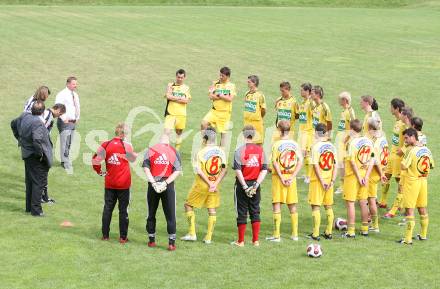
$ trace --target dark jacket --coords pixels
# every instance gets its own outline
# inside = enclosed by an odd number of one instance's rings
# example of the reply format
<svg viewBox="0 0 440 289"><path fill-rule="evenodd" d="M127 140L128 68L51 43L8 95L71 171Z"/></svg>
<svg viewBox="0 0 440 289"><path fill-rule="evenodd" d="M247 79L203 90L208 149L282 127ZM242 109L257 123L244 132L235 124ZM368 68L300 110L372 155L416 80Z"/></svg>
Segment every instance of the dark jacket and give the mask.
<svg viewBox="0 0 440 289"><path fill-rule="evenodd" d="M53 160L53 155L52 151L53 147L48 131L40 117L27 113L25 113L20 116L19 125L17 132L19 139L19 143L21 147L22 154L22 158L25 159L31 157L36 157L46 162L49 167L51 167ZM12 128L12 122L11 125Z"/></svg>

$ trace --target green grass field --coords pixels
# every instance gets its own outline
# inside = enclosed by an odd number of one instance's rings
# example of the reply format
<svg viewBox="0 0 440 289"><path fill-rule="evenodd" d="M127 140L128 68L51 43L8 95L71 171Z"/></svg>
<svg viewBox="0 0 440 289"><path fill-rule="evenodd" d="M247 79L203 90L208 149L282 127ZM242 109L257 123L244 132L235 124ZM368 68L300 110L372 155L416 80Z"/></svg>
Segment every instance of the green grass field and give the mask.
<svg viewBox="0 0 440 289"><path fill-rule="evenodd" d="M437 106L440 72L440 14L427 9L256 8L242 7L204 7L0 6L0 88L1 102L0 127L4 133L0 154L1 158L0 247L0 288L412 288L437 288L440 262L440 202L436 194L440 186L438 170L434 170L430 180L430 241L403 247L394 243L403 232L397 220L381 221L381 233L366 239L345 240L337 237L331 241L321 241L325 256L315 260L307 258L304 251L309 241L302 237L298 243L285 239L279 244L262 243L260 248L232 248L229 244L236 236L235 214L233 203L233 173L229 173L222 185L222 205L219 210L213 245L208 247L200 242L190 244L177 242L177 252L166 252L165 221L160 210L158 221L158 249L147 249L145 227L146 205L146 182L134 175L130 213L129 243L122 247L118 242L117 210L114 215L110 242L100 242L100 221L103 202L103 182L83 160L92 149L86 145L86 137L92 130L102 130L111 135L116 123L127 118L130 110L146 105L162 116L165 102L162 97L167 82L172 80L176 69L182 67L188 71L187 83L191 86L193 98L187 125L191 140L197 131L201 120L210 107L206 92L210 82L216 78L220 67L226 65L232 67L232 78L240 91L233 108L234 134L235 138L242 124L242 97L246 88L246 77L250 74L258 74L270 108L278 95L278 82L286 79L292 82L297 97L300 83L307 81L324 86L326 99L336 117L339 113L336 95L343 90L351 91L356 112L363 117L358 106L360 94L371 94L378 98L385 131L390 133L393 121L387 109L391 97L400 96L424 119L428 144L436 157L440 151L437 121L440 117ZM24 166L9 127L9 121L20 113L23 103L39 85L46 84L54 91L47 103L53 103L56 92L63 88L66 77L72 74L78 77L83 116L78 128L81 138L80 153L74 163L75 175L68 175L57 165L50 170L49 183L50 193L58 202L53 206L44 206L46 218L32 218L24 213ZM183 203L193 179L190 157L191 141L183 145L184 175L177 181L178 207L178 237L186 232ZM269 178L263 185L262 216L262 239L271 233L272 227ZM300 235L311 231L311 214L306 202L307 188L300 182ZM136 151L144 150L154 135L151 131L131 138ZM143 113L136 118L133 129L135 134L147 123L158 121L150 114ZM197 211L198 237L202 237L206 229L206 211ZM290 225L287 209L284 209L282 234L289 237ZM337 195L335 215L346 217L341 197ZM274 111L269 109L265 122L269 126L274 122ZM76 227L62 229L59 225L64 220L71 220ZM55 128L51 139L59 138ZM393 196L397 187L393 184L391 191Z"/></svg>

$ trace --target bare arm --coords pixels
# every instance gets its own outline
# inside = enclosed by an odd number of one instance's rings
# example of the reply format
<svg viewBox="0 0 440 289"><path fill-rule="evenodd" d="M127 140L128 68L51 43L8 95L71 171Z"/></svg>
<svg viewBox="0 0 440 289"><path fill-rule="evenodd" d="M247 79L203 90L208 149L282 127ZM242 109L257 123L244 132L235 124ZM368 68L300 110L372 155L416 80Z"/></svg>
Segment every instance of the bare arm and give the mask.
<svg viewBox="0 0 440 289"><path fill-rule="evenodd" d="M152 183L156 182L152 174L151 173L150 169L148 167L144 167L144 171L146 174L148 182Z"/></svg>
<svg viewBox="0 0 440 289"><path fill-rule="evenodd" d="M358 169L355 163L355 161L351 160L350 159L350 164L352 167L352 169L355 175L358 180L359 183L362 184L362 181L360 177Z"/></svg>
<svg viewBox="0 0 440 289"><path fill-rule="evenodd" d="M263 119L266 114L266 109L265 108L261 108L261 116Z"/></svg>
<svg viewBox="0 0 440 289"><path fill-rule="evenodd" d="M180 176L181 173L182 172L177 170L173 172L165 181L168 185L169 184L173 182L174 182L177 177Z"/></svg>
<svg viewBox="0 0 440 289"><path fill-rule="evenodd" d="M247 185L245 181L241 170L237 169L239 170L235 170L235 173L238 180L242 186L242 187L246 187Z"/></svg>

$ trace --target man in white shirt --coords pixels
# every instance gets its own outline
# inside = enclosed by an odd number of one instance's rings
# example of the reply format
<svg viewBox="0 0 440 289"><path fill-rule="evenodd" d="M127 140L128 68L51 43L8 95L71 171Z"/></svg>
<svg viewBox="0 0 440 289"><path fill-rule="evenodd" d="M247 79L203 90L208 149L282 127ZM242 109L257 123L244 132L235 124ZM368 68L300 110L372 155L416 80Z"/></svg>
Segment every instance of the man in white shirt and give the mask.
<svg viewBox="0 0 440 289"><path fill-rule="evenodd" d="M77 86L77 77L71 76L67 78L66 84L66 88L59 92L56 97L55 103L60 104L64 104L66 109L66 113L60 116L57 121L57 125L60 135L60 148L61 164L64 168L70 172L72 171L72 164L69 158L69 154L70 148L73 138L74 132L76 125L79 120L80 116L80 102L79 97L75 90L76 90Z"/></svg>

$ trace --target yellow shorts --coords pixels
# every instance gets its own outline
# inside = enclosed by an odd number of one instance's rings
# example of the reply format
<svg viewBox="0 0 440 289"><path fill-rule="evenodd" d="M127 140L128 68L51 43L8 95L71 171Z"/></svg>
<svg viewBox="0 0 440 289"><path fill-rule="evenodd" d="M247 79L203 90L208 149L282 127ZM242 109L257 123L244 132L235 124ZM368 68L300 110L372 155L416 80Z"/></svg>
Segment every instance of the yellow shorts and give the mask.
<svg viewBox="0 0 440 289"><path fill-rule="evenodd" d="M361 186L356 177L353 173L352 175L344 177L343 192L343 198L344 200L353 202L357 200L366 200L368 197L368 187L364 186Z"/></svg>
<svg viewBox="0 0 440 289"><path fill-rule="evenodd" d="M402 157L400 157L394 154L391 154L386 168L385 169L385 174L390 175L391 175L396 178L400 178L401 168Z"/></svg>
<svg viewBox="0 0 440 289"><path fill-rule="evenodd" d="M212 109L204 116L203 121L207 122L217 130L217 133L224 133L230 129L230 124L231 112L219 111Z"/></svg>
<svg viewBox="0 0 440 289"><path fill-rule="evenodd" d="M277 174L273 174L272 177L272 203L294 204L298 203L297 189L296 178L293 182L289 187L284 186L281 182L280 179Z"/></svg>
<svg viewBox="0 0 440 289"><path fill-rule="evenodd" d="M186 123L186 116L180 116L168 115L165 117L164 126L165 128L170 130L175 129L181 130L185 129Z"/></svg>
<svg viewBox="0 0 440 289"><path fill-rule="evenodd" d="M196 208L215 208L219 207L220 203L220 192L208 192L208 187L206 183L202 183L197 181L195 181L190 191L186 200L186 204Z"/></svg>
<svg viewBox="0 0 440 289"><path fill-rule="evenodd" d="M310 205L322 206L320 205L328 206L333 205L333 191L334 193L333 187L328 190L329 191L324 191L324 190L320 182L318 180L316 181L311 181L309 185L309 188L308 199ZM323 180L326 182L330 182L330 180Z"/></svg>
<svg viewBox="0 0 440 289"><path fill-rule="evenodd" d="M298 142L302 150L304 150L308 152L310 152L313 142L313 131L299 131L298 138Z"/></svg>
<svg viewBox="0 0 440 289"><path fill-rule="evenodd" d="M427 178L420 178L417 180L411 180L407 179L403 188L403 199L402 206L405 208L422 208L427 207L428 200L427 199L428 192L427 191Z"/></svg>
<svg viewBox="0 0 440 289"><path fill-rule="evenodd" d="M378 183L380 182L380 177L379 175L375 173L370 176L368 187L368 198L377 198Z"/></svg>
<svg viewBox="0 0 440 289"><path fill-rule="evenodd" d="M251 125L255 128L256 132L256 133L253 139L253 142L257 144L262 144L264 141L264 127L263 120L245 120L244 123L244 125Z"/></svg>

